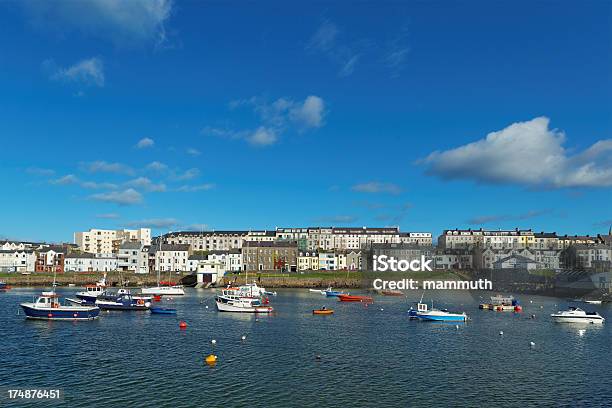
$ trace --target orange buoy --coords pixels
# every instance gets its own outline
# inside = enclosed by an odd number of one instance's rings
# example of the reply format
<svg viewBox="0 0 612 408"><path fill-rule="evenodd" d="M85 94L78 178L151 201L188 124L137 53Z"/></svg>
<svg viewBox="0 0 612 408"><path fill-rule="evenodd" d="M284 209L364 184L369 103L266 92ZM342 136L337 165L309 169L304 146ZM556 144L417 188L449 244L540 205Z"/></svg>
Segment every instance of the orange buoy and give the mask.
<svg viewBox="0 0 612 408"><path fill-rule="evenodd" d="M179 324L179 328L184 329L188 328L187 327L187 323L185 321L181 321Z"/></svg>
<svg viewBox="0 0 612 408"><path fill-rule="evenodd" d="M210 366L215 365L218 359L216 355L212 354L209 354L205 359L206 364L207 364Z"/></svg>

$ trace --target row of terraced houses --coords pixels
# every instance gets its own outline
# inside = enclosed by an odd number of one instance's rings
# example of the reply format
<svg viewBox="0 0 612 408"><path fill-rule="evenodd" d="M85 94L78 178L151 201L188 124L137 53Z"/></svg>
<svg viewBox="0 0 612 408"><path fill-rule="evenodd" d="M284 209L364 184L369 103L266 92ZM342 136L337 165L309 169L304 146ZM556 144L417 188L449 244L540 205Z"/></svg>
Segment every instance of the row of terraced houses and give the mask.
<svg viewBox="0 0 612 408"><path fill-rule="evenodd" d="M228 272L251 271L272 271L295 272L310 270L371 270L373 256L382 254L412 261L426 255L437 269L551 269L609 269L612 261L612 235L582 236L560 235L554 232L536 232L528 230L447 229L437 239L437 246L433 243L432 234L427 232L403 232L395 227L371 228L337 227L312 227L308 228L277 228L273 230L209 231L179 231L152 238L150 229L120 230L93 229L74 233L74 243L59 245L26 242L0 241L0 270L19 272L63 272L112 271L119 270L140 273L150 273L156 271L192 272L205 268Z"/></svg>

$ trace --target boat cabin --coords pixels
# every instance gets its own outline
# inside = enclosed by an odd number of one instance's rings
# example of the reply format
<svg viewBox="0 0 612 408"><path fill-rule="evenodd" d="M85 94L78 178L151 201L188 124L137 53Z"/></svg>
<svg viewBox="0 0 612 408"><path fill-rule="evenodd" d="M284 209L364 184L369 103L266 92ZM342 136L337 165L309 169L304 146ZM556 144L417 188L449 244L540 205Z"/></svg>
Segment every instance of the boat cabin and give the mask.
<svg viewBox="0 0 612 408"><path fill-rule="evenodd" d="M426 312L428 311L428 307L427 304L422 303L418 303L417 308L418 312Z"/></svg>
<svg viewBox="0 0 612 408"><path fill-rule="evenodd" d="M45 296L40 296L36 301L35 305L38 307L42 307L59 308L60 306L59 300L57 296L58 295L43 295Z"/></svg>

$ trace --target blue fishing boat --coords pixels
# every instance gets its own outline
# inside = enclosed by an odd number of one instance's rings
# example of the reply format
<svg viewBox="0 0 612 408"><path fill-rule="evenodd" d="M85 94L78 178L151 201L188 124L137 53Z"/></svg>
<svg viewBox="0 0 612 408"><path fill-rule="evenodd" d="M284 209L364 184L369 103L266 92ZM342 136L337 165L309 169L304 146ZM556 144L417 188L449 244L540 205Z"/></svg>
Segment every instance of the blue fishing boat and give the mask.
<svg viewBox="0 0 612 408"><path fill-rule="evenodd" d="M150 310L151 314L158 314L171 315L175 315L176 313L176 309L167 308L159 307L151 307Z"/></svg>
<svg viewBox="0 0 612 408"><path fill-rule="evenodd" d="M151 303L141 298L135 298L129 293L116 294L106 293L97 298L96 304L100 309L107 310L123 310L127 311L138 310L149 310Z"/></svg>
<svg viewBox="0 0 612 408"><path fill-rule="evenodd" d="M419 302L417 305L417 311L412 308L409 311L409 317L415 319L426 321L458 322L465 322L467 319L467 315L464 313L456 313L450 312L445 309L437 309L433 308L433 303L431 309L429 309L427 304L421 303Z"/></svg>
<svg viewBox="0 0 612 408"><path fill-rule="evenodd" d="M323 291L327 297L336 297L343 294L347 294L345 292L334 290L330 287Z"/></svg>
<svg viewBox="0 0 612 408"><path fill-rule="evenodd" d="M34 303L24 303L20 304L28 319L51 320L91 320L95 319L99 316L100 310L97 306L84 306L62 305L59 300L58 296L53 292L43 292Z"/></svg>

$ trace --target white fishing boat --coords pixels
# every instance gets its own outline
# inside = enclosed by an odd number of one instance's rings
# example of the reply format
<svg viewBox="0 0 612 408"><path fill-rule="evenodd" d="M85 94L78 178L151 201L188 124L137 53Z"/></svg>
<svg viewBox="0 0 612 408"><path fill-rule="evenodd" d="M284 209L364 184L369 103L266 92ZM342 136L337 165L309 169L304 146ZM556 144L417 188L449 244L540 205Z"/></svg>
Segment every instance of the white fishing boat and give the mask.
<svg viewBox="0 0 612 408"><path fill-rule="evenodd" d="M596 312L587 312L579 308L574 307L570 307L567 311L558 311L557 313L551 314L552 319L557 322L564 323L582 323L597 324L601 324L606 320Z"/></svg>
<svg viewBox="0 0 612 408"><path fill-rule="evenodd" d="M97 282L93 285L85 285L85 291L77 292L75 296L84 304L94 304L97 298L103 294L106 289L106 278L107 274L104 273L103 277ZM72 302L72 298L70 301Z"/></svg>
<svg viewBox="0 0 612 408"><path fill-rule="evenodd" d="M256 313L269 313L273 311L272 307L263 305L260 299L258 298L243 296L241 291L237 288L227 288L222 290L221 294L216 296L215 300L217 308L220 312Z"/></svg>
<svg viewBox="0 0 612 408"><path fill-rule="evenodd" d="M584 300L584 303L588 304L601 305L602 303L602 301L600 300Z"/></svg>
<svg viewBox="0 0 612 408"><path fill-rule="evenodd" d="M500 294L496 294L495 296L491 296L491 303L495 305L511 305L515 299L512 295L506 296L504 296Z"/></svg>
<svg viewBox="0 0 612 408"><path fill-rule="evenodd" d="M325 290L313 289L309 289L309 292L316 293L321 295L325 295Z"/></svg>

